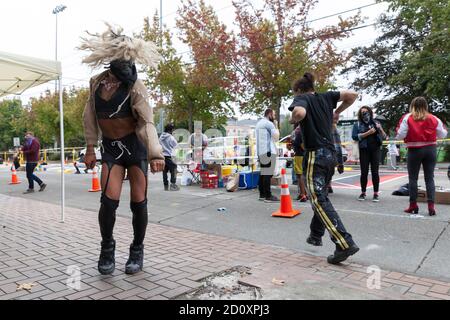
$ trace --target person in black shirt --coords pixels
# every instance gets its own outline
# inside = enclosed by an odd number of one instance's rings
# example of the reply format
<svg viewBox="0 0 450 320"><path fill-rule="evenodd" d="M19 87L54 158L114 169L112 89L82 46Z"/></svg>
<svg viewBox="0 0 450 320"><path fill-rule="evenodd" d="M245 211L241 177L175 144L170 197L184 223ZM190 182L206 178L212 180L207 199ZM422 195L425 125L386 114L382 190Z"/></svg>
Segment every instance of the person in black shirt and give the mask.
<svg viewBox="0 0 450 320"><path fill-rule="evenodd" d="M331 91L324 93L316 93L314 87L314 78L311 73L307 73L293 84L293 90L295 94L294 100L289 109L292 113L292 122L300 121L306 153L304 167L306 171L306 184L310 197L314 214L310 227L311 233L306 242L317 247L322 245L322 238L326 228L336 246L335 252L327 258L328 263L337 264L345 260L360 250L352 238L351 234L347 232L339 216L335 210L328 197L327 189L337 163L336 154L331 132L333 119L338 118L340 113L353 104L358 95L353 91ZM336 109L338 101L342 101L341 105Z"/></svg>
<svg viewBox="0 0 450 320"><path fill-rule="evenodd" d="M371 108L367 106L362 106L357 113L358 122L353 125L352 136L353 140L358 142L360 159L361 177L360 176L361 194L358 199L360 201L366 200L366 191L368 180L369 164L371 168L373 186L374 190L373 201L378 203L379 199L379 185L380 181L379 174L379 165L381 157L381 148L383 140L386 136L379 122L373 119L373 112Z"/></svg>

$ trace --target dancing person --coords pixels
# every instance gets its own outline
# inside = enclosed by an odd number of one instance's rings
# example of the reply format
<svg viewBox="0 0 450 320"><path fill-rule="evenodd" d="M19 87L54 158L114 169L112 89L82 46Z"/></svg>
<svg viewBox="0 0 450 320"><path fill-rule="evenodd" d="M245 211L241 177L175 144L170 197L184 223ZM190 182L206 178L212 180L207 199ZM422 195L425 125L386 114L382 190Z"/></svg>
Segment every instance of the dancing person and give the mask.
<svg viewBox="0 0 450 320"><path fill-rule="evenodd" d="M328 197L327 188L330 182L337 163L335 149L332 136L332 127L333 117L338 117L340 113L352 105L358 96L356 92L348 90L342 91L329 91L325 93L315 93L314 78L312 74L308 73L294 83L293 90L295 95L294 100L289 109L292 113L292 121L300 123L306 151L305 159L306 183L314 213L310 227L311 233L306 242L315 246L322 246L322 238L326 228L330 234L332 240L336 246L334 253L327 258L329 264L338 264L358 252L359 248L345 228L343 223ZM338 108L337 105L338 101L343 101Z"/></svg>
<svg viewBox="0 0 450 320"><path fill-rule="evenodd" d="M131 38L122 34L124 29L107 24L107 30L102 34L88 34L92 37L83 41L79 49L90 51L89 55L83 59L84 63L94 68L106 65L108 69L90 79L90 94L83 115L85 136L87 147L85 161L87 168L92 169L96 162L94 147L100 138L100 145L102 163L101 180L102 191L100 208L98 216L102 241L98 269L101 274L112 274L115 269L115 241L113 235L116 213L119 203L124 175L126 169L130 180L132 222L134 235L125 269L126 274L133 274L142 270L144 258L144 241L148 220L147 197L147 179L149 162L152 174L164 170L164 158L153 120L153 111L149 104L147 89L142 81L137 79L136 62L155 68L160 59L157 48L153 43Z"/></svg>
<svg viewBox="0 0 450 320"><path fill-rule="evenodd" d="M366 195L368 180L369 167L370 167L373 187L374 191L373 198L373 202L379 202L379 186L380 182L379 171L379 167L381 156L381 147L386 135L380 123L374 119L372 107L364 106L359 109L357 115L358 121L353 125L352 136L353 140L358 142L360 161L361 177L360 175L361 193L357 200L362 201L366 200Z"/></svg>
<svg viewBox="0 0 450 320"><path fill-rule="evenodd" d="M409 184L410 206L403 212L416 214L420 211L417 204L418 184L418 178L421 165L423 166L428 203L428 212L431 217L437 214L434 206L435 198L435 191L434 174L437 158L437 139L444 138L447 136L448 132L443 123L440 119L430 113L427 101L424 97L417 97L412 100L408 114L404 115L401 119L397 128L397 139L404 139L408 149L407 162Z"/></svg>

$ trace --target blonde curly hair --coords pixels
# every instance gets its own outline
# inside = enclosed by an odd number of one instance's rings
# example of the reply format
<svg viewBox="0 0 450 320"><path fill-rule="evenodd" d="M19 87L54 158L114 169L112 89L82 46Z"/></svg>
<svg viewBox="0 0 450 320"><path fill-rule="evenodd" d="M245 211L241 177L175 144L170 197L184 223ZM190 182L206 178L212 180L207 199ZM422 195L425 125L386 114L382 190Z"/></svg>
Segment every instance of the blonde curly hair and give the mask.
<svg viewBox="0 0 450 320"><path fill-rule="evenodd" d="M90 38L81 38L82 42L78 49L92 52L81 61L94 69L104 65L106 65L115 60L122 60L131 61L151 67L156 68L161 59L158 48L153 42L132 38L123 34L123 28L119 26L114 26L105 22L107 30L101 34L93 34L86 31Z"/></svg>

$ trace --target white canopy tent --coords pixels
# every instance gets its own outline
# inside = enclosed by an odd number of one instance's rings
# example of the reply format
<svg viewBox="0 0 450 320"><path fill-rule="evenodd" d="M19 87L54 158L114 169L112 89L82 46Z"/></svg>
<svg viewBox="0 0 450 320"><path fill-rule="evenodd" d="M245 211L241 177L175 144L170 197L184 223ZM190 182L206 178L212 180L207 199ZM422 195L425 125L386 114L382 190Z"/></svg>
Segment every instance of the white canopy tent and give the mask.
<svg viewBox="0 0 450 320"><path fill-rule="evenodd" d="M64 222L65 193L64 172L64 134L63 111L63 104L61 78L61 62L46 60L3 52L0 51L0 97L15 94L19 95L29 88L40 85L49 81L58 80L59 86L60 131L61 147L61 222Z"/></svg>

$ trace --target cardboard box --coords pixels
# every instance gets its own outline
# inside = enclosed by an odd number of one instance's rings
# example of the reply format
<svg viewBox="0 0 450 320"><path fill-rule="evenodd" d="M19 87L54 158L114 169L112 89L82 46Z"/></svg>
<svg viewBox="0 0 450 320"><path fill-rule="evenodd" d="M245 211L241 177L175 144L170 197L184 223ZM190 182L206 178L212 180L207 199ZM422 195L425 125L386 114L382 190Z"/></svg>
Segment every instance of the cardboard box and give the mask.
<svg viewBox="0 0 450 320"><path fill-rule="evenodd" d="M450 189L445 189L441 187L436 187L435 198L435 203L438 204L450 204ZM427 202L427 197L426 190L421 188L418 191L418 197L417 201L420 202Z"/></svg>

